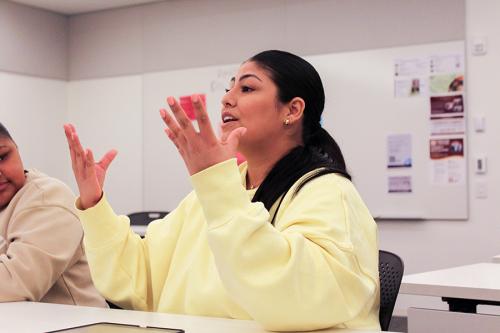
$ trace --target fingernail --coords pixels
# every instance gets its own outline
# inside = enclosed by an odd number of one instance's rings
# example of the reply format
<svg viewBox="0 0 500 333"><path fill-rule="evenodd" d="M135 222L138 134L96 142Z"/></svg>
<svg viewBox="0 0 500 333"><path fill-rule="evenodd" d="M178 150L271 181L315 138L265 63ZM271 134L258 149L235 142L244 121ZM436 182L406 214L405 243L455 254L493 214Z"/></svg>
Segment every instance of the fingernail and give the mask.
<svg viewBox="0 0 500 333"><path fill-rule="evenodd" d="M167 98L167 101L170 106L173 106L175 102L174 103L174 98L171 96Z"/></svg>
<svg viewBox="0 0 500 333"><path fill-rule="evenodd" d="M165 116L165 111L166 113L165 109L160 109L159 111L162 118L166 117Z"/></svg>

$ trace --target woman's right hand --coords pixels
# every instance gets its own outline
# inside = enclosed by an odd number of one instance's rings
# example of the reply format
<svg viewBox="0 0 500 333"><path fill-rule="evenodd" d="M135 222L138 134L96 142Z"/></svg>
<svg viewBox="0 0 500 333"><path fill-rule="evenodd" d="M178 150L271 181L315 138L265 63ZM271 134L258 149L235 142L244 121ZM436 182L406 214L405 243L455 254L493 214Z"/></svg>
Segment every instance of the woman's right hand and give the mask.
<svg viewBox="0 0 500 333"><path fill-rule="evenodd" d="M80 194L80 209L86 209L92 207L99 202L103 193L103 186L107 169L117 154L116 150L109 150L98 163L95 163L92 151L89 148L84 150L79 140L75 127L71 124L65 124L64 129L69 147L73 170Z"/></svg>

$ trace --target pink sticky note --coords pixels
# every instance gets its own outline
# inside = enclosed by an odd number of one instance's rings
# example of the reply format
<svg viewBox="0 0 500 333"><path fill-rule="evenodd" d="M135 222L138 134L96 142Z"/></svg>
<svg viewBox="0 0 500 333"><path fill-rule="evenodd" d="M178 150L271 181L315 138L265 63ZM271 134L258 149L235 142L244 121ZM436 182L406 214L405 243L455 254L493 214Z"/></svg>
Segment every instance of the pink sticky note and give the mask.
<svg viewBox="0 0 500 333"><path fill-rule="evenodd" d="M196 118L193 104L191 100L191 96L190 95L188 96L182 96L179 98L180 104L187 116L190 120L195 120ZM199 97L204 105L206 106L206 95L204 94L198 94Z"/></svg>

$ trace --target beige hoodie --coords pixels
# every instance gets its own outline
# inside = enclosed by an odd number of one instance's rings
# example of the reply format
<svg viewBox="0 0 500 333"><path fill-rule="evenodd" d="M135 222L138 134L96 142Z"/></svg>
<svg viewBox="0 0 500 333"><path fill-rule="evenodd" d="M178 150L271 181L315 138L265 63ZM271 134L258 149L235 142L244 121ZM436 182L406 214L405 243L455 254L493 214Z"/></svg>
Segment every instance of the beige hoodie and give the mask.
<svg viewBox="0 0 500 333"><path fill-rule="evenodd" d="M35 170L29 170L25 185L16 194L7 206L0 211L0 302L17 301L37 301L53 303L106 307L106 302L93 286L82 244L83 232L79 220L74 211L74 195L66 185Z"/></svg>

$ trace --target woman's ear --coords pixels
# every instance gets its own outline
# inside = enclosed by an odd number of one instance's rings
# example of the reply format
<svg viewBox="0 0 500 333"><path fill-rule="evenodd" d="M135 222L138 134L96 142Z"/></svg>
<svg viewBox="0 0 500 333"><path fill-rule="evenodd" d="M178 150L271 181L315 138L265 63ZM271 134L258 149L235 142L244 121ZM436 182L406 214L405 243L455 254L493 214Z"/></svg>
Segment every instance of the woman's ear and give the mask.
<svg viewBox="0 0 500 333"><path fill-rule="evenodd" d="M287 119L289 119L290 124L296 123L301 121L305 107L305 102L302 98L298 97L294 97L288 104L288 110Z"/></svg>

